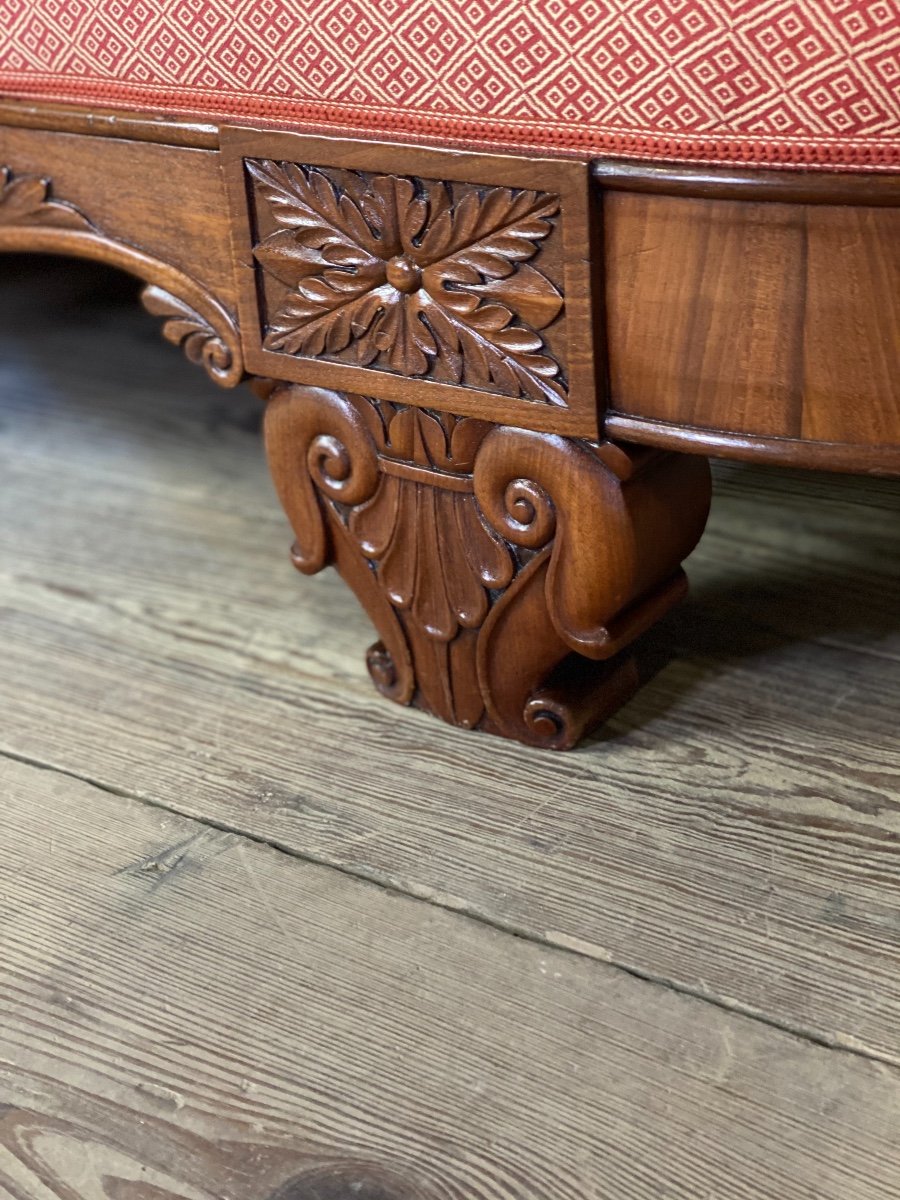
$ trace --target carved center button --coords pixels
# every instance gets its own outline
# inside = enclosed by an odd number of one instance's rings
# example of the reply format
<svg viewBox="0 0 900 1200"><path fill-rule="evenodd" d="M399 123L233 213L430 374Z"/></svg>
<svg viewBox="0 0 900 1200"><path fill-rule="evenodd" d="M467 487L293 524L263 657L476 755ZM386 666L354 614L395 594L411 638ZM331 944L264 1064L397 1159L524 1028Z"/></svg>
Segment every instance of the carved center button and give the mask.
<svg viewBox="0 0 900 1200"><path fill-rule="evenodd" d="M386 265L386 276L389 283L398 291L405 294L410 294L419 288L421 284L422 274L418 266L406 256L398 256L391 259Z"/></svg>

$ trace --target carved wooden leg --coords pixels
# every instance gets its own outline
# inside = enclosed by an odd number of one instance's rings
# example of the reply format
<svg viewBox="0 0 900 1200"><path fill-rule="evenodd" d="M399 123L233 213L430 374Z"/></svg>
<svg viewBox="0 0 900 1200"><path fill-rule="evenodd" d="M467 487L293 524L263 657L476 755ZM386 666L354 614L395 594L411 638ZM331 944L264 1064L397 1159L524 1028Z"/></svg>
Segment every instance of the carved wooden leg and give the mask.
<svg viewBox="0 0 900 1200"><path fill-rule="evenodd" d="M627 647L685 593L685 579L680 564L701 536L709 505L709 472L706 460L656 451L593 443L308 387L275 387L267 404L266 443L274 480L296 535L294 562L307 574L333 563L356 592L381 635L367 658L377 688L398 703L416 705L462 727L482 729L543 747L570 748L588 727L612 714L638 687L638 672Z"/></svg>

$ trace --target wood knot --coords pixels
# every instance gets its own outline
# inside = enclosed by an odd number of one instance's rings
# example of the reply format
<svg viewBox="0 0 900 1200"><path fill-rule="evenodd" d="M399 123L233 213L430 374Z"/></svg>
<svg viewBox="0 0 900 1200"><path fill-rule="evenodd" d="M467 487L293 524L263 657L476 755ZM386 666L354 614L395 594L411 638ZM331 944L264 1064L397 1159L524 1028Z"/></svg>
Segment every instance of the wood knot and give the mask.
<svg viewBox="0 0 900 1200"><path fill-rule="evenodd" d="M431 1200L431 1192L425 1197L418 1186L402 1181L379 1165L371 1164L334 1163L319 1166L289 1180L272 1195L268 1200Z"/></svg>

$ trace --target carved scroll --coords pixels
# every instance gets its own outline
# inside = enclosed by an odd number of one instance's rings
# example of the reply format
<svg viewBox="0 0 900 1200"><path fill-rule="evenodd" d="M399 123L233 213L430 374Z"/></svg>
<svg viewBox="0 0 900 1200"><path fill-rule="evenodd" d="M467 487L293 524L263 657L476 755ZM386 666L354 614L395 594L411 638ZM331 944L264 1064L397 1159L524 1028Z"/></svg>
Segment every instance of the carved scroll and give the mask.
<svg viewBox="0 0 900 1200"><path fill-rule="evenodd" d="M265 435L275 483L296 533L294 563L309 574L332 562L356 591L382 636L369 655L369 667L378 688L400 703L413 703L454 723L556 748L570 747L589 725L613 712L638 685L637 672L626 648L684 593L680 563L700 538L710 497L706 461L578 441L324 390L289 386L275 388L269 401ZM605 660L589 669L587 659Z"/></svg>
<svg viewBox="0 0 900 1200"><path fill-rule="evenodd" d="M189 360L201 364L216 383L229 388L245 378L237 326L228 311L193 277L131 245L106 236L76 206L53 197L51 180L31 174L16 175L7 167L0 167L0 250L58 253L98 260L131 273L149 284L142 293L143 304L154 315L164 317L163 334L169 341L182 346Z"/></svg>
<svg viewBox="0 0 900 1200"><path fill-rule="evenodd" d="M220 310L209 316L191 306L187 300L151 283L141 292L141 302L151 315L163 318L162 332L167 341L182 348L188 360L203 367L212 380L222 386L230 387L241 381L243 374L237 332L231 319L223 320ZM208 314L211 308L208 303L205 307Z"/></svg>

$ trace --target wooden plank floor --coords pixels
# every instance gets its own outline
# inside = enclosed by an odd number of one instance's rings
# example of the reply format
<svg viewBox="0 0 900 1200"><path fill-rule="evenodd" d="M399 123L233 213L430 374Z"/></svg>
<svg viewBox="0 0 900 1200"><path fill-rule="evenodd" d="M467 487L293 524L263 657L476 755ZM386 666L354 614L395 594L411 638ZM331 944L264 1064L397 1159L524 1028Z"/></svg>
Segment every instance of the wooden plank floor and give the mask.
<svg viewBox="0 0 900 1200"><path fill-rule="evenodd" d="M565 1200L758 1197L852 1199L900 1195L900 484L721 466L710 532L689 565L694 595L669 624L680 652L606 730L566 757L451 730L373 696L361 661L371 630L337 577L299 578L287 564L288 533L264 471L252 395L218 392L159 339L155 323L130 303L131 286L83 265L9 259L0 286L0 1192L16 1200Z"/></svg>

